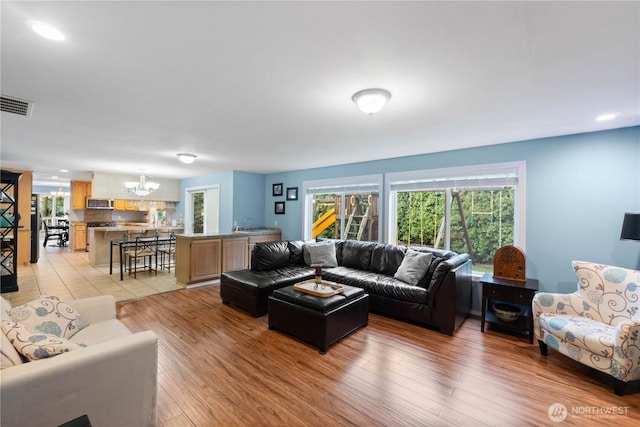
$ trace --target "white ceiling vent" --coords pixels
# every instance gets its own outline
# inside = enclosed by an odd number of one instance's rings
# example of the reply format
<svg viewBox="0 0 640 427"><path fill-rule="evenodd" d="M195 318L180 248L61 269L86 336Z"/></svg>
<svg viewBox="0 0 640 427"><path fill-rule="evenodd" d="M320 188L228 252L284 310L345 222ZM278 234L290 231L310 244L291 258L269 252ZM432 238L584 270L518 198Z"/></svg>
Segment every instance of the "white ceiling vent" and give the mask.
<svg viewBox="0 0 640 427"><path fill-rule="evenodd" d="M23 116L30 117L32 112L33 104L32 102L16 98L10 97L4 95L0 95L0 101L1 111L4 112L16 114Z"/></svg>

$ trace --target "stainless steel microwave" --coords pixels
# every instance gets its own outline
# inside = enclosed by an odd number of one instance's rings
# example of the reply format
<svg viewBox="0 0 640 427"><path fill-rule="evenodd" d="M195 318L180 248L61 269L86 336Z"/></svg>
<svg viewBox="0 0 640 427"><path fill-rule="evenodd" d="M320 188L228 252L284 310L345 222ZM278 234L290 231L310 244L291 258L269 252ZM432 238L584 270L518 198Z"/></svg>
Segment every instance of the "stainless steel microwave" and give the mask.
<svg viewBox="0 0 640 427"><path fill-rule="evenodd" d="M86 201L86 209L109 209L113 210L114 208L114 203L113 199L103 199L87 198Z"/></svg>

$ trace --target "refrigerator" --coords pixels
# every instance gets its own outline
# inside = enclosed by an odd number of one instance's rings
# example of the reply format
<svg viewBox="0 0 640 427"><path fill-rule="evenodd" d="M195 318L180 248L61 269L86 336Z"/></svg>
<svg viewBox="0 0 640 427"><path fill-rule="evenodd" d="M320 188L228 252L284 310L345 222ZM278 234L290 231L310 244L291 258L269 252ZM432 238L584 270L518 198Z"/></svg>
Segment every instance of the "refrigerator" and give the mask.
<svg viewBox="0 0 640 427"><path fill-rule="evenodd" d="M39 258L39 238L41 226L40 197L38 194L31 194L31 220L30 224L31 234L31 250L30 263L37 263Z"/></svg>

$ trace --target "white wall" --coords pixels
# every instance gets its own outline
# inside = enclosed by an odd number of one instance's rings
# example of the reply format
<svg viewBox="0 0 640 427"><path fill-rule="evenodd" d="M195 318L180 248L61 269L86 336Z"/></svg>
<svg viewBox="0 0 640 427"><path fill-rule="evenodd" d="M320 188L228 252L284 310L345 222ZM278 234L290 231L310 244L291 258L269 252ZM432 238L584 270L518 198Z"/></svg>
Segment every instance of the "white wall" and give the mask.
<svg viewBox="0 0 640 427"><path fill-rule="evenodd" d="M139 181L139 175L121 175L115 174L93 173L93 198L100 198L121 199L136 200L155 200L176 201L180 201L180 180L175 179L157 178L152 178L146 177L147 181L159 183L160 188L148 196L143 198L128 191L124 185L125 181Z"/></svg>

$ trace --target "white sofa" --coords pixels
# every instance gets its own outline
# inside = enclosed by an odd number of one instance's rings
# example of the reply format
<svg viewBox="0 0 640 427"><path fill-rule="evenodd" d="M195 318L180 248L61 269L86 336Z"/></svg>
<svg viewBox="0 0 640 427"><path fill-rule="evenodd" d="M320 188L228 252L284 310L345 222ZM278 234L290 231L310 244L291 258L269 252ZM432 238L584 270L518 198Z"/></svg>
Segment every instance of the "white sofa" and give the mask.
<svg viewBox="0 0 640 427"><path fill-rule="evenodd" d="M132 334L127 327L116 318L115 300L111 295L64 301L77 311L90 325L75 334L70 340L77 343L84 343L86 347L36 361L24 362L2 332L2 369L0 373L0 423L1 427L48 426L57 426L87 414L93 427L140 426L155 426L156 419L158 337L151 331ZM2 297L2 320L10 320L6 312L12 306Z"/></svg>

